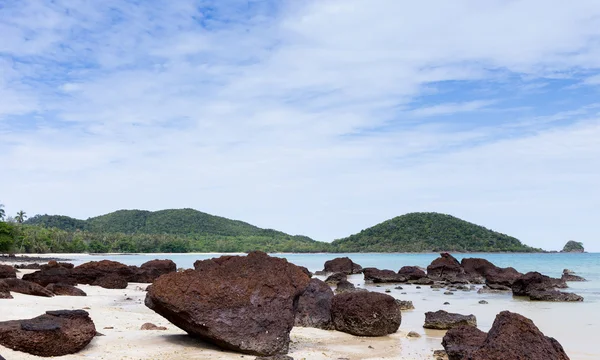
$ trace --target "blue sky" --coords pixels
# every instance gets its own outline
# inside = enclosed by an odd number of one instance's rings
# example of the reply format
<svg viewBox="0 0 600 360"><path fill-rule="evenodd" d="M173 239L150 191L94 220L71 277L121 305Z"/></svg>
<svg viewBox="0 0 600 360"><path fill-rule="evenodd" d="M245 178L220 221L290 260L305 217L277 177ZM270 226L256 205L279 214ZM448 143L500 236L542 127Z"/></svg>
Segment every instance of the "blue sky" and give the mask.
<svg viewBox="0 0 600 360"><path fill-rule="evenodd" d="M0 161L4 175L0 184L0 200L9 212L55 213L84 218L124 208L158 209L188 207L326 241L353 233L392 217L414 211L442 211L517 237L531 245L557 250L569 239L581 241L591 250L600 251L600 235L596 225L600 212L600 10L598 1L477 1L473 0L408 2L391 0L227 1L103 1L63 0L47 1L0 1Z"/></svg>

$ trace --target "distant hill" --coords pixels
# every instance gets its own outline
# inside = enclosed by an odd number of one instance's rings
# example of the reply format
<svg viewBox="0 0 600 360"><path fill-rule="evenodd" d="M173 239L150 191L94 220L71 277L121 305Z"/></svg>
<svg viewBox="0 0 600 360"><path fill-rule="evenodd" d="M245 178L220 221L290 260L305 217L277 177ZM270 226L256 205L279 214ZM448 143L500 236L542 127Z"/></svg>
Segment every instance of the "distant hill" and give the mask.
<svg viewBox="0 0 600 360"><path fill-rule="evenodd" d="M518 239L457 218L452 216L438 213L410 213L386 221L343 239L336 240L331 244L337 251L344 252L418 252L441 251L484 252L525 252L542 251L522 244Z"/></svg>
<svg viewBox="0 0 600 360"><path fill-rule="evenodd" d="M581 253L585 252L584 245L580 242L573 241L571 240L566 243L561 252Z"/></svg>

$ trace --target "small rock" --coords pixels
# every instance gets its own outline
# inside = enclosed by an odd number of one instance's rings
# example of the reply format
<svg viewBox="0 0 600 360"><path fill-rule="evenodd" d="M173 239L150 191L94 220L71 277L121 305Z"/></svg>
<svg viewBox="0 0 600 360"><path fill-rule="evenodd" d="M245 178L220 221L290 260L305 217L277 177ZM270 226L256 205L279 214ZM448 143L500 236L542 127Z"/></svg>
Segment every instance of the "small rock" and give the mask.
<svg viewBox="0 0 600 360"><path fill-rule="evenodd" d="M167 328L162 326L157 326L154 324L150 323L146 323L141 326L140 330L167 330Z"/></svg>
<svg viewBox="0 0 600 360"><path fill-rule="evenodd" d="M421 286L416 286L416 289L421 289Z"/></svg>
<svg viewBox="0 0 600 360"><path fill-rule="evenodd" d="M420 334L414 331L410 331L407 335L407 337L412 338L420 338L421 336Z"/></svg>
<svg viewBox="0 0 600 360"><path fill-rule="evenodd" d="M401 311L407 310L411 310L415 309L414 305L413 305L412 301L410 301L395 299L397 300L395 300L399 307Z"/></svg>
<svg viewBox="0 0 600 360"><path fill-rule="evenodd" d="M256 357L255 360L295 360L291 357L286 355L276 355L274 356L260 357Z"/></svg>
<svg viewBox="0 0 600 360"><path fill-rule="evenodd" d="M387 293L391 293L391 290L390 289L386 289L385 292Z"/></svg>
<svg viewBox="0 0 600 360"><path fill-rule="evenodd" d="M454 293L450 291L446 291L445 293L444 291L444 295L454 295Z"/></svg>
<svg viewBox="0 0 600 360"><path fill-rule="evenodd" d="M446 330L463 325L477 326L476 316L472 315L464 315L453 313L449 313L442 310L434 312L425 312L425 322L423 327L430 329Z"/></svg>
<svg viewBox="0 0 600 360"><path fill-rule="evenodd" d="M401 286L397 286L393 289L399 290L403 290L403 287Z"/></svg>
<svg viewBox="0 0 600 360"><path fill-rule="evenodd" d="M488 302L484 300L480 300L479 303L480 304L488 304Z"/></svg>
<svg viewBox="0 0 600 360"><path fill-rule="evenodd" d="M450 305L450 303L448 302L444 302L443 306L444 305Z"/></svg>
<svg viewBox="0 0 600 360"><path fill-rule="evenodd" d="M114 327L110 326L102 328L106 330L107 329L114 329Z"/></svg>

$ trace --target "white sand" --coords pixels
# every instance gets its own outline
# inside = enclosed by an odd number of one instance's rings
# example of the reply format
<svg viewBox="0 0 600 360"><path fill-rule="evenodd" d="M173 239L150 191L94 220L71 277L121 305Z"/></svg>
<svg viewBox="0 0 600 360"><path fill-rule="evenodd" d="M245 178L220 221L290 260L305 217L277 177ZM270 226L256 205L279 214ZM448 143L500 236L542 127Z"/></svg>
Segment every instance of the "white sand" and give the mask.
<svg viewBox="0 0 600 360"><path fill-rule="evenodd" d="M60 357L65 360L76 359L105 359L109 360L124 359L132 360L161 359L213 359L217 360L242 359L254 359L254 356L224 351L212 345L194 339L159 315L144 306L145 291L141 290L148 285L131 283L126 290L111 290L93 286L82 285L78 286L87 293L88 297L74 297L58 296L51 298L38 297L12 293L14 299L0 300L0 321L31 318L42 314L48 310L89 308L87 310L94 321L98 331L105 335L95 338L81 353ZM325 331L309 328L295 328L291 335L290 356L297 360L306 359L330 359L346 358L351 360L360 359L432 359L431 352L426 350L425 342L421 339L408 339L404 330L390 336L375 338L358 337L334 331ZM8 360L40 359L39 357L20 352L16 352L0 346L0 354ZM142 324L147 322L168 327L167 331L145 331L139 330ZM20 275L31 271L23 270ZM115 329L104 329L111 326Z"/></svg>

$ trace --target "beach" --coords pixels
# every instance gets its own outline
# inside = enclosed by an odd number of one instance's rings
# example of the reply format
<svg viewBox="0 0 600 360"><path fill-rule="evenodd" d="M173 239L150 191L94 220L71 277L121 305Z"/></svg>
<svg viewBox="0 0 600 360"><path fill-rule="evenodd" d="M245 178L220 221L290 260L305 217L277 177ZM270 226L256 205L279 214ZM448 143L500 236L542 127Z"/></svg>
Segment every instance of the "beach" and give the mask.
<svg viewBox="0 0 600 360"><path fill-rule="evenodd" d="M392 335L374 338L353 336L345 333L308 328L294 328L291 334L290 355L295 359L434 359L432 351L442 349L441 340L445 332L423 329L424 313L441 309L455 313L476 315L480 330L488 331L499 311L507 310L521 314L533 320L544 334L555 338L561 343L572 360L590 360L600 358L594 342L600 322L596 302L570 303L551 303L526 301L513 298L511 294L478 294L474 291L457 291L451 296L424 286L401 284L402 289L395 289L399 284L386 284L378 285L364 282L361 274L347 277L354 284L372 291L387 292L396 298L413 302L415 310L402 311L402 323L398 332ZM13 293L14 300L0 300L0 321L31 318L42 314L48 310L71 309L84 309L89 312L98 332L104 335L95 337L87 347L79 353L62 357L66 359L128 359L132 360L155 359L236 359L245 358L254 359L254 356L225 351L205 342L193 338L144 305L147 284L129 283L128 288L121 290L105 289L97 286L77 285L89 295L85 297L57 296L50 299ZM17 359L37 359L38 357L0 347L0 354L8 360ZM140 330L141 325L148 322L168 328L164 331L152 330ZM577 293L590 287L589 283L570 283L570 290ZM99 260L97 256L77 255L76 262ZM409 331L415 331L420 334L421 338L407 338ZM162 256L152 254L141 257L140 261ZM35 270L20 270L18 277ZM127 259L116 255L112 260ZM479 300L486 300L488 304L479 304Z"/></svg>

